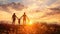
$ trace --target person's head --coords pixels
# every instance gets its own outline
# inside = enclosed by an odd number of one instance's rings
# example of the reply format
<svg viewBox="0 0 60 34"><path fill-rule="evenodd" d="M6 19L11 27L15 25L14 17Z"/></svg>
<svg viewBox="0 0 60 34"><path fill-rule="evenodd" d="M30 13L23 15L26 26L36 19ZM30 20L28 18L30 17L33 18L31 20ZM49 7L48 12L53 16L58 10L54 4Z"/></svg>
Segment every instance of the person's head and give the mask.
<svg viewBox="0 0 60 34"><path fill-rule="evenodd" d="M25 11L24 14L25 16Z"/></svg>
<svg viewBox="0 0 60 34"><path fill-rule="evenodd" d="M16 14L14 13L13 13L14 15Z"/></svg>

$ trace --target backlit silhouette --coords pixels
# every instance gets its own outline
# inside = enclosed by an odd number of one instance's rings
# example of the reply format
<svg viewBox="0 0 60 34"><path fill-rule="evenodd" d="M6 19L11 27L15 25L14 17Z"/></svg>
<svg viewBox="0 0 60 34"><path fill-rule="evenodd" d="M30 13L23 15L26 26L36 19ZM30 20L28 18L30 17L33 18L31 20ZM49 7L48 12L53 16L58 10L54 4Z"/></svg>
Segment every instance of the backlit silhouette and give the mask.
<svg viewBox="0 0 60 34"><path fill-rule="evenodd" d="M29 19L25 13L25 11L22 17L21 15L21 19L23 16L23 25L27 24L26 23L27 17L28 19L29 21Z"/></svg>
<svg viewBox="0 0 60 34"><path fill-rule="evenodd" d="M20 22L21 18L17 18L18 19L18 23L20 26Z"/></svg>
<svg viewBox="0 0 60 34"><path fill-rule="evenodd" d="M16 18L15 12L12 16L12 24L15 24Z"/></svg>

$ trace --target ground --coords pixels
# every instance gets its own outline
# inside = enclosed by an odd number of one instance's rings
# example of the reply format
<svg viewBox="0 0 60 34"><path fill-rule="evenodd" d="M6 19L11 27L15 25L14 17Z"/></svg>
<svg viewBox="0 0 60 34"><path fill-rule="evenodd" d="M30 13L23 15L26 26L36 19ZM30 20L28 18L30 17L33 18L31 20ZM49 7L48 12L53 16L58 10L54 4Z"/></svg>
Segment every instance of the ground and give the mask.
<svg viewBox="0 0 60 34"><path fill-rule="evenodd" d="M0 24L0 34L60 34L60 25L55 24L51 24L41 23L36 23L32 25L19 25L7 24Z"/></svg>

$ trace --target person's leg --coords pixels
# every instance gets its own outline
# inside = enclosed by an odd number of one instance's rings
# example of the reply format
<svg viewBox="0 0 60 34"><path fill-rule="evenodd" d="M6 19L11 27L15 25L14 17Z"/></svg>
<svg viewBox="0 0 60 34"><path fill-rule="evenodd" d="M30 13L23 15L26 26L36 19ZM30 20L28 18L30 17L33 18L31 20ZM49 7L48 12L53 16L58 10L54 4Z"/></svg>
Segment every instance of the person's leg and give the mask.
<svg viewBox="0 0 60 34"><path fill-rule="evenodd" d="M27 24L26 23L26 20L23 20L23 25Z"/></svg>
<svg viewBox="0 0 60 34"><path fill-rule="evenodd" d="M15 24L15 19L14 19L12 24Z"/></svg>
<svg viewBox="0 0 60 34"><path fill-rule="evenodd" d="M24 24L24 19L23 21L23 26Z"/></svg>
<svg viewBox="0 0 60 34"><path fill-rule="evenodd" d="M19 23L20 25L20 21L19 19Z"/></svg>
<svg viewBox="0 0 60 34"><path fill-rule="evenodd" d="M19 23L20 25L20 21L19 19Z"/></svg>

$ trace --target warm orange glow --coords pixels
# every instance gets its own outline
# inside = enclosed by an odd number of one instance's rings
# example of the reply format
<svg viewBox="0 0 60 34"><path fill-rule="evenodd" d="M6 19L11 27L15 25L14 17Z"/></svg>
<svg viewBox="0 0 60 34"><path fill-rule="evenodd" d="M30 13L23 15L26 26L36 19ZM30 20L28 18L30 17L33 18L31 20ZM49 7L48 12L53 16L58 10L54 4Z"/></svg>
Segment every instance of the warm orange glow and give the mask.
<svg viewBox="0 0 60 34"><path fill-rule="evenodd" d="M31 26L33 25L33 21L31 19L29 22L28 21L26 25Z"/></svg>
<svg viewBox="0 0 60 34"><path fill-rule="evenodd" d="M49 13L53 11L46 9L39 12L38 10L38 12L34 10L38 7L36 4L33 4L29 6L28 7L23 9L19 11L17 11L11 7L6 7L9 9L10 13L9 13L5 11L0 10L0 20L4 20L11 21L12 23L12 18L11 17L13 13L17 13L16 14L19 19L23 14L25 11L26 13L26 15L31 19L35 21L33 23L30 19L30 22L27 21L27 24L31 25L32 24L36 21L43 22L60 22L60 14L51 15L50 17L50 15L46 15L46 13ZM19 21L16 21L16 25L18 22ZM42 16L46 16L47 17L42 17ZM55 6L55 5L54 4L54 6Z"/></svg>

